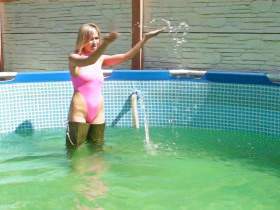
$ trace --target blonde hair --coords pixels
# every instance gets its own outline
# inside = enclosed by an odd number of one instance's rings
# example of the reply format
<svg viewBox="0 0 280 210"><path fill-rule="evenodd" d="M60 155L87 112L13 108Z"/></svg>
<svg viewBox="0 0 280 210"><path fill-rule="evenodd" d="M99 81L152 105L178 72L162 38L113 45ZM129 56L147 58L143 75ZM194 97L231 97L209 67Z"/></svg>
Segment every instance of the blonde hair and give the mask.
<svg viewBox="0 0 280 210"><path fill-rule="evenodd" d="M87 23L82 25L79 30L78 35L76 42L75 48L75 52L80 54L82 51L83 46L90 41L92 37L94 32L96 32L92 29L95 29L97 31L99 38L101 35L101 33L99 28L96 24L92 23Z"/></svg>

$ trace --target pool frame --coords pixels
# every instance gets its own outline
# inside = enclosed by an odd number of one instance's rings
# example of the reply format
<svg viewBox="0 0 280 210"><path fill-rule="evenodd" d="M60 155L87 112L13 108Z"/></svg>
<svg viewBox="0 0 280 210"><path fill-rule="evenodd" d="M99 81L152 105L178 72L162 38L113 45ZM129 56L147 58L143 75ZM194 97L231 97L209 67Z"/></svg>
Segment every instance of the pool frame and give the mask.
<svg viewBox="0 0 280 210"><path fill-rule="evenodd" d="M280 87L278 78L264 73L254 72L227 72L215 70L209 71L181 70L143 70L139 71L129 70L104 70L105 80L104 91L107 126L118 127L132 127L131 117L130 96L133 91L140 90L145 102L146 109L150 126L168 127L172 126L201 128L206 129L256 132L261 134L279 136L280 130ZM36 72L2 73L2 78L10 80L0 81L0 105L7 108L0 111L0 133L18 132L24 133L34 129L53 128L60 128L65 126L69 104L72 94L72 88L68 71L54 71L50 72ZM143 125L143 113L139 109L140 117L140 126Z"/></svg>

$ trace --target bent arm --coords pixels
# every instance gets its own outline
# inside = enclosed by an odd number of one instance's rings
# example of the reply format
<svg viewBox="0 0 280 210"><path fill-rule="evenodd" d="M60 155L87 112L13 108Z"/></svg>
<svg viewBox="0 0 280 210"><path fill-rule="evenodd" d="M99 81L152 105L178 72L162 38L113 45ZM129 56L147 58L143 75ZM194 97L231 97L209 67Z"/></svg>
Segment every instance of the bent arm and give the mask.
<svg viewBox="0 0 280 210"><path fill-rule="evenodd" d="M107 55L105 58L104 56L103 67L108 67L120 64L127 61L128 60L132 59L140 50L143 46L147 40L146 40L142 39L144 40L139 41L136 45L127 52L123 54L119 54L111 55L112 56Z"/></svg>
<svg viewBox="0 0 280 210"><path fill-rule="evenodd" d="M103 53L107 47L109 43L105 42L103 42L97 50L90 55L89 56L85 56L74 53L70 54L69 57L69 61L72 66L81 66L79 67L90 65L95 63L100 57Z"/></svg>
<svg viewBox="0 0 280 210"><path fill-rule="evenodd" d="M109 67L111 66L120 64L127 61L128 60L132 59L140 50L149 39L157 35L165 29L163 28L158 30L152 31L144 35L143 39L141 40L128 51L126 53L122 54L118 54L110 56L106 56L104 59L103 63L103 67Z"/></svg>

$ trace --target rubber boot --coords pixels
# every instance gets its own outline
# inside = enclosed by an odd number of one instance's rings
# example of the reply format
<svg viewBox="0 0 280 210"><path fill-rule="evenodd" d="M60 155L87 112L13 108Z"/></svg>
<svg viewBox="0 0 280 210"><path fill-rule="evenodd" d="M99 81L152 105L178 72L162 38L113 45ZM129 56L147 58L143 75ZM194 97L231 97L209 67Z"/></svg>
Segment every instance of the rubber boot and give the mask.
<svg viewBox="0 0 280 210"><path fill-rule="evenodd" d="M89 124L85 123L75 122L70 122L69 121L68 126L66 133L66 145L67 153L71 156L75 149L81 145L82 143L86 142L87 137L89 129Z"/></svg>
<svg viewBox="0 0 280 210"><path fill-rule="evenodd" d="M93 145L93 149L98 150L98 151L103 149L104 141L104 135L105 127L105 123L101 124L90 124L89 130L87 138L89 143Z"/></svg>

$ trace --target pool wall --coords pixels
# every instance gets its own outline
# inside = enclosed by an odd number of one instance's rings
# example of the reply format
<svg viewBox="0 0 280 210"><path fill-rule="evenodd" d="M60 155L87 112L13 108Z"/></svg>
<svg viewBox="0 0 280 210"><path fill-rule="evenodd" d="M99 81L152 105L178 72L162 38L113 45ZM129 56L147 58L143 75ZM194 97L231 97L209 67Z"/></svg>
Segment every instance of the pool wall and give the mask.
<svg viewBox="0 0 280 210"><path fill-rule="evenodd" d="M107 126L126 127L132 127L130 99L130 94L137 90L144 102L149 124L153 127L189 127L210 129L253 132L268 135L279 136L280 130L280 85L269 80L265 74L259 73L217 72L208 72L199 78L188 75L171 75L169 71L143 71L117 70L105 79L105 83L103 91L105 99L106 119ZM33 129L52 128L64 128L67 121L67 114L73 90L69 78L69 73L65 71L57 71L55 72L46 72L18 73L14 80L0 82L0 133L19 132L27 132ZM140 126L143 126L143 110L138 100L138 108L140 115Z"/></svg>

